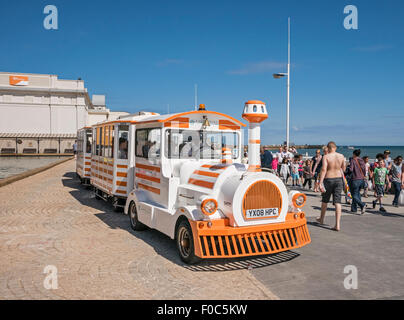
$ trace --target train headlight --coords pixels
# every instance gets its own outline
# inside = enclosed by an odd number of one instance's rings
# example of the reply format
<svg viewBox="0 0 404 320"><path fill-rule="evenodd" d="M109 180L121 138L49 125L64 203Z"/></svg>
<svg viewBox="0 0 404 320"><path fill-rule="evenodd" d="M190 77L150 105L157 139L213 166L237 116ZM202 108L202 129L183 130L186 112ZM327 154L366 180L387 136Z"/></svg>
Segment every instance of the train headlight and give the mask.
<svg viewBox="0 0 404 320"><path fill-rule="evenodd" d="M214 214L217 210L218 206L218 204L216 200L211 198L207 198L209 199L204 199L201 203L201 210L203 213L204 214L209 216Z"/></svg>
<svg viewBox="0 0 404 320"><path fill-rule="evenodd" d="M305 205L307 198L307 196L303 193L297 193L293 195L292 202L293 206L295 206L297 208L301 208Z"/></svg>

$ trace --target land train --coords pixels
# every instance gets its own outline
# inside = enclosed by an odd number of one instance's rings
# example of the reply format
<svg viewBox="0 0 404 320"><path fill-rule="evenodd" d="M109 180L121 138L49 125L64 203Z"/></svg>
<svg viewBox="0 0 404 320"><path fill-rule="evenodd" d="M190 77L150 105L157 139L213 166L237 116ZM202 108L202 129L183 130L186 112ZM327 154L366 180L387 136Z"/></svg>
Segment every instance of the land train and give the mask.
<svg viewBox="0 0 404 320"><path fill-rule="evenodd" d="M288 192L283 182L275 175L261 170L259 153L260 145L260 123L268 117L266 104L258 99L245 102L242 118L248 122L248 164L242 164L242 129L246 124L228 115L208 110L202 104L198 110L166 115L142 112L92 126L92 137L90 182L94 187L96 196L111 200L115 208L123 207L132 228L138 231L150 228L156 229L175 240L180 258L187 263L195 263L204 258L227 258L271 254L304 246L311 241L303 208L306 201L306 194L295 191Z"/></svg>

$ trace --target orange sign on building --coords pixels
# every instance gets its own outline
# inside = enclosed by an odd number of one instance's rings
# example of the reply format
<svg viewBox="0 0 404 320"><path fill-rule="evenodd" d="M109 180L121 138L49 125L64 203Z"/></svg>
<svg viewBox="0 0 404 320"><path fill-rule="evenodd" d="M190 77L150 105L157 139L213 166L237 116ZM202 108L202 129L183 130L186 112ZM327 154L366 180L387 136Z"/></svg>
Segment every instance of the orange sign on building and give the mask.
<svg viewBox="0 0 404 320"><path fill-rule="evenodd" d="M9 83L10 85L19 86L27 86L29 84L28 77L29 76L9 76Z"/></svg>

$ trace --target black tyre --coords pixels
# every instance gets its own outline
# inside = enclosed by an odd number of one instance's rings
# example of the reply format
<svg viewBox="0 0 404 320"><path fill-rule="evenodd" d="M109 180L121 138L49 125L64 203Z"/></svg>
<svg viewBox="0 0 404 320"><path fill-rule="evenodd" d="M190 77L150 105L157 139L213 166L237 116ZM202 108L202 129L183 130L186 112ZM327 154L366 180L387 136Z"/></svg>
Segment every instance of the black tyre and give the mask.
<svg viewBox="0 0 404 320"><path fill-rule="evenodd" d="M134 202L131 202L131 203L128 210L128 215L130 219L131 228L136 231L141 231L147 229L147 226L143 224L138 220L138 216L136 206Z"/></svg>
<svg viewBox="0 0 404 320"><path fill-rule="evenodd" d="M195 255L195 249L192 230L190 225L188 221L184 219L179 224L176 230L176 236L175 238L179 255L182 261L188 264L193 264L197 263L202 260Z"/></svg>

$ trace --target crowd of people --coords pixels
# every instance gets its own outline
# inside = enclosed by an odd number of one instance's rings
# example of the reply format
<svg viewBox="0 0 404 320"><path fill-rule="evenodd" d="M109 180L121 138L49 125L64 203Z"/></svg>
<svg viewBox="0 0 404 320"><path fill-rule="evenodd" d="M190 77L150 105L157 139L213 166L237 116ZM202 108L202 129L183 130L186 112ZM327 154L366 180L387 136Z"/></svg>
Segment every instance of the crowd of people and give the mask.
<svg viewBox="0 0 404 320"><path fill-rule="evenodd" d="M315 183L318 179L322 166L322 156L327 153L327 148L323 146L323 154L321 154L321 150L317 150L315 156L311 159L303 160L303 155L298 153L296 149L293 147L289 149L285 146L279 148L279 152L272 154L267 147L261 147L261 167L275 174L281 178L287 186L290 182L292 186L307 188L311 190L318 191L318 184Z"/></svg>
<svg viewBox="0 0 404 320"><path fill-rule="evenodd" d="M372 189L374 199L371 204L374 210L378 204L380 212L386 212L383 202L384 194L389 192L394 194L392 206L399 207L400 192L404 189L404 171L403 156L398 156L391 160L389 149L377 154L375 162L370 164L368 155L361 156L361 149L353 150L352 156L347 161L342 154L336 152L338 146L333 142L329 142L327 146L317 150L314 156L310 159L303 159L303 155L297 153L296 149L289 149L285 146L279 148L279 152L271 153L267 147L261 147L261 166L264 170L272 172L281 178L285 184L294 187L307 188L313 191L322 193L322 206L321 214L317 221L323 223L327 206L331 197L336 210L336 223L333 229L338 231L340 227L341 205L341 199L345 194L345 202L351 206L351 212L355 213L359 209L361 214L366 213L367 205L362 201L362 197L368 198Z"/></svg>

